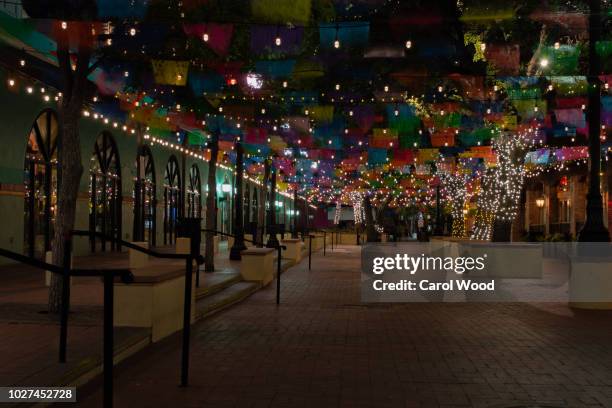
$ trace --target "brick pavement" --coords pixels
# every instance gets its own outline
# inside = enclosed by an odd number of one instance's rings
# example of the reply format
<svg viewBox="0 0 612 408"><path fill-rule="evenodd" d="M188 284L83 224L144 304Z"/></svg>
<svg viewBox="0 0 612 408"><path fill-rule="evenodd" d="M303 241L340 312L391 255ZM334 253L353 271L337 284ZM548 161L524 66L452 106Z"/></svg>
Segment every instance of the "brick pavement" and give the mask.
<svg viewBox="0 0 612 408"><path fill-rule="evenodd" d="M540 406L553 407L612 407L612 312L575 312L560 304L394 304L360 305L358 248L345 246L323 258L321 252L315 255L312 272L308 272L306 261L283 274L282 305L278 308L274 305L275 287L271 285L237 306L196 324L193 331L190 388L179 388L180 336L174 336L145 350L121 364L116 373L115 403L120 407L496 407ZM80 407L99 407L101 402L100 382L96 381L79 392Z"/></svg>

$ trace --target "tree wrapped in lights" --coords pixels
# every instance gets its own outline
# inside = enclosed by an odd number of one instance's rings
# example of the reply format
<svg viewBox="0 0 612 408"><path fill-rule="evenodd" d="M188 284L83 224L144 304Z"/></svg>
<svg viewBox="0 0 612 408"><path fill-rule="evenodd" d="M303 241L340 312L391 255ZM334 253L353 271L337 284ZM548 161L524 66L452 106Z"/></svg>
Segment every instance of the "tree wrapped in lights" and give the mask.
<svg viewBox="0 0 612 408"><path fill-rule="evenodd" d="M339 199L336 204L336 206L334 216L334 224L337 225L340 223L341 214L342 208L341 202Z"/></svg>
<svg viewBox="0 0 612 408"><path fill-rule="evenodd" d="M525 177L524 158L530 140L523 134L501 133L493 142L493 147L497 160L495 167L489 168L482 177L477 203L478 209L474 231L471 238L481 240L491 240L499 242L510 241L511 225L518 213L520 196Z"/></svg>
<svg viewBox="0 0 612 408"><path fill-rule="evenodd" d="M492 235L493 226L495 218L495 198L493 194L495 181L495 168L488 168L480 179L480 184L476 200L476 212L474 229L470 239L477 240L490 240Z"/></svg>
<svg viewBox="0 0 612 408"><path fill-rule="evenodd" d="M363 197L361 193L357 192L350 192L350 198L353 208L354 217L354 221L356 226L364 223L365 216L365 212L363 206Z"/></svg>
<svg viewBox="0 0 612 408"><path fill-rule="evenodd" d="M470 195L467 184L468 178L466 174L460 171L451 174L445 175L442 180L443 185L444 185L445 197L453 219L451 232L451 236L459 238L465 237L466 233L465 226L465 216L464 211L466 203L469 201Z"/></svg>

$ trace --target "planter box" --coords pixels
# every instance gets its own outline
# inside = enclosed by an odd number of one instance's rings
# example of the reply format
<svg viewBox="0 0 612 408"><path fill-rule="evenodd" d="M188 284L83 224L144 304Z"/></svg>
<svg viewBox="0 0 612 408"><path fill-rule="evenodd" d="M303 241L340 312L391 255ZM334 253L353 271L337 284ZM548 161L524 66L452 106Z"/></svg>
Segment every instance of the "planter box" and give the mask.
<svg viewBox="0 0 612 408"><path fill-rule="evenodd" d="M263 285L266 285L271 282L274 276L274 257L277 251L276 249L270 248L251 248L241 252L241 260L240 271L242 278L246 281L254 281L259 282Z"/></svg>
<svg viewBox="0 0 612 408"><path fill-rule="evenodd" d="M569 288L569 306L573 308L586 309L612 310L612 259L609 257L570 257L571 264Z"/></svg>
<svg viewBox="0 0 612 408"><path fill-rule="evenodd" d="M115 298L114 305L114 317L116 326L145 327L150 328L153 343L158 341L181 329L183 325L185 277L185 268L184 263L176 262L158 262L149 264L146 268L131 269L134 275L134 283L124 284L119 280L115 280L114 293ZM191 295L192 309L192 321L194 320L195 302L195 284Z"/></svg>

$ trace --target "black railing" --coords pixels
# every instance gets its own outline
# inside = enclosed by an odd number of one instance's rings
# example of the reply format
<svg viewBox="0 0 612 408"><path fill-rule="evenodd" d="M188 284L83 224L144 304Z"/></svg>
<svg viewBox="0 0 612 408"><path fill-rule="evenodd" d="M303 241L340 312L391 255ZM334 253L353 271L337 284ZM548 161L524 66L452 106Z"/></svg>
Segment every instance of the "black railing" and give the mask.
<svg viewBox="0 0 612 408"><path fill-rule="evenodd" d="M276 301L277 305L280 304L280 287L281 283L280 279L281 271L281 262L282 250L286 250L287 247L279 244L273 248L277 249L277 288ZM209 229L201 229L201 231L207 233L212 233L214 237L214 235L221 235L234 238L235 240L235 235L226 233L220 231ZM252 243L255 245L257 245L256 241L243 238L244 241Z"/></svg>
<svg viewBox="0 0 612 408"><path fill-rule="evenodd" d="M167 259L178 259L185 260L186 264L184 302L184 312L182 337L181 374L181 386L187 386L189 379L189 361L190 339L191 315L191 298L192 286L193 264L195 260L199 266L203 263L203 258L197 254L192 245L189 254L164 253L141 247L133 243L115 237L103 236L98 232L75 230L72 235L90 237L93 233L98 237L103 238L109 241L116 241L116 244L129 248L156 258Z"/></svg>
<svg viewBox="0 0 612 408"><path fill-rule="evenodd" d="M113 284L115 277L120 277L123 282L130 284L133 280L133 274L127 269L88 269L72 268L70 264L71 252L71 239L67 239L64 243L63 266L54 265L4 249L0 249L0 256L62 276L62 287L60 321L59 362L66 363L67 347L68 318L70 303L70 277L88 277L99 276L103 277L104 287L103 316L103 406L112 408L113 381L114 323L113 306L114 302L113 291Z"/></svg>

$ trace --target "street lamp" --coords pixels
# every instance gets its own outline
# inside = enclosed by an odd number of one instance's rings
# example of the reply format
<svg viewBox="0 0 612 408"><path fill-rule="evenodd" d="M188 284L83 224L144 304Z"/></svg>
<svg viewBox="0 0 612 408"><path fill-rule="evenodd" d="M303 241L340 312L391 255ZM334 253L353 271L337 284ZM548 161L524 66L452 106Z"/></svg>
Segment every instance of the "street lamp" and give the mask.
<svg viewBox="0 0 612 408"><path fill-rule="evenodd" d="M223 193L230 193L231 191L231 185L227 176L227 174L224 179L224 181L221 187Z"/></svg>

